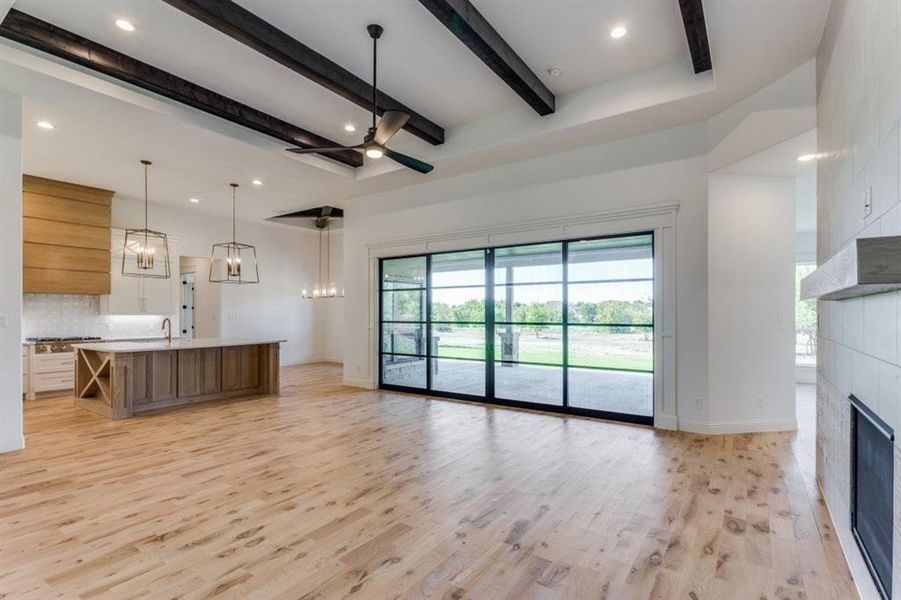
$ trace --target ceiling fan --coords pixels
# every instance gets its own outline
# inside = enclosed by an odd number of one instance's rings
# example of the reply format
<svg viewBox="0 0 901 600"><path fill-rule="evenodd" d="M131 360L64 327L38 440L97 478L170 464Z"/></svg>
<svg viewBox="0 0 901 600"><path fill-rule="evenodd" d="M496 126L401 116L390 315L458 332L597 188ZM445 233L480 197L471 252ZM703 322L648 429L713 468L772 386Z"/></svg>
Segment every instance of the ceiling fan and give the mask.
<svg viewBox="0 0 901 600"><path fill-rule="evenodd" d="M325 206L302 210L294 212L275 215L271 219L304 218L312 218L315 222L316 227L322 229L328 224L330 220L335 219L343 218L344 214L342 209L326 205Z"/></svg>
<svg viewBox="0 0 901 600"><path fill-rule="evenodd" d="M363 151L367 157L376 159L385 156L404 166L424 174L431 172L434 167L425 162L389 149L386 145L390 138L402 128L410 117L406 112L394 110L386 110L377 124L377 42L383 32L382 26L375 24L370 24L366 27L373 42L372 125L369 129L361 144L349 147L289 148L289 152L300 154L336 152L351 149Z"/></svg>

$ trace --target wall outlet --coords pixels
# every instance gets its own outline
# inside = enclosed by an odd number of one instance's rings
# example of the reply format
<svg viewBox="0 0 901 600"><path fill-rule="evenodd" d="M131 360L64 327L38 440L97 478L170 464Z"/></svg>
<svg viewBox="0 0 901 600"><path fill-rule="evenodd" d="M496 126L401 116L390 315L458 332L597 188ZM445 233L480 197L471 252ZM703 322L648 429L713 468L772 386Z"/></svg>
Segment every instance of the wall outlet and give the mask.
<svg viewBox="0 0 901 600"><path fill-rule="evenodd" d="M872 213L872 186L867 185L865 189L863 196L863 217L865 218L869 217Z"/></svg>
<svg viewBox="0 0 901 600"><path fill-rule="evenodd" d="M693 399L693 405L695 409L700 410L702 407L702 398L699 396L695 396Z"/></svg>

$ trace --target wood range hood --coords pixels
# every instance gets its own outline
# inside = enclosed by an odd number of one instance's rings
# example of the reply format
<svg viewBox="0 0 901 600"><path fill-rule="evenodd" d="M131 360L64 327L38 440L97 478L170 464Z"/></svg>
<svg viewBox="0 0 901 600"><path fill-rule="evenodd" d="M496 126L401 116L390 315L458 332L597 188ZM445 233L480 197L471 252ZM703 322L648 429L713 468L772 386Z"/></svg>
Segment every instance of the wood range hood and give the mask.
<svg viewBox="0 0 901 600"><path fill-rule="evenodd" d="M79 185L28 175L23 175L23 293L34 293L103 295L111 292L110 268L110 248L112 191Z"/></svg>
<svg viewBox="0 0 901 600"><path fill-rule="evenodd" d="M885 236L880 237L856 239L834 255L801 281L801 299L840 300L894 291L901 290L901 236Z"/></svg>

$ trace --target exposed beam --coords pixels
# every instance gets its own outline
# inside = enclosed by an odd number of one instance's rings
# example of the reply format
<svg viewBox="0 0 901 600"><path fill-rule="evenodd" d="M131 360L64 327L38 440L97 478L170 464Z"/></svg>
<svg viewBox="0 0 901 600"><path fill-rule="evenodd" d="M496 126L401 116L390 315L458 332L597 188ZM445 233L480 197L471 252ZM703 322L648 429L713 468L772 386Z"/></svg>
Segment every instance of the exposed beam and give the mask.
<svg viewBox="0 0 901 600"><path fill-rule="evenodd" d="M280 140L287 144L313 147L341 145L330 140L133 58L19 11L12 9L0 25L0 36L75 63L138 87ZM355 150L322 155L354 167L362 165L362 156Z"/></svg>
<svg viewBox="0 0 901 600"><path fill-rule="evenodd" d="M712 69L712 59L710 53L702 0L679 0L679 5L695 74L701 73Z"/></svg>
<svg viewBox="0 0 901 600"><path fill-rule="evenodd" d="M163 0L167 3L305 77L323 86L344 98L368 110L372 109L372 86L365 81L231 0ZM407 113L411 116L403 128L409 132L434 145L444 143L444 129L440 126L386 94L379 92L377 102L379 116L386 110L399 110ZM302 12L302 2L292 5ZM366 34L361 30L361 36Z"/></svg>
<svg viewBox="0 0 901 600"><path fill-rule="evenodd" d="M555 98L553 94L489 23L468 0L418 0L426 8L527 103L541 116L553 113L555 109Z"/></svg>

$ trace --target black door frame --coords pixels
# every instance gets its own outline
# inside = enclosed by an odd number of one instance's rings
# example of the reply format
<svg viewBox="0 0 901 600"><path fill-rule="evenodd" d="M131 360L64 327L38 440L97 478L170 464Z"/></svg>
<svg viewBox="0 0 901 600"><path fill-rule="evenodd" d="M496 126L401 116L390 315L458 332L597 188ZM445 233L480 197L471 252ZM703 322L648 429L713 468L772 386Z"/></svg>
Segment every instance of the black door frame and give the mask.
<svg viewBox="0 0 901 600"><path fill-rule="evenodd" d="M378 258L378 335L377 364L379 389L511 407L648 425L653 425L656 408L657 374L656 295L656 234L653 229L633 232L485 247L382 257ZM568 273L569 243L650 235L654 292L652 299L652 323L639 325L652 329L652 416L639 415L571 406L569 402L568 375L570 367L568 359L568 327L576 325L568 323ZM495 285L494 278L495 252L499 249L513 248L554 243L561 244L562 279L548 284L562 284L562 322L547 324L562 327L562 365L546 365L562 367L562 405L557 405L498 398L495 393L494 376L495 367L494 352L495 324ZM478 251L485 252L485 323L469 323L484 325L486 354L485 365L485 396L432 390L432 284L432 257L436 255ZM384 278L384 261L406 258L425 258L426 266L424 288L410 288L425 291L425 350L424 354L408 356L426 359L426 389L387 383L383 381L383 355L404 356L400 353L383 353L383 324L393 322L383 320ZM619 324L596 324L609 327ZM634 323L619 326L636 327Z"/></svg>

